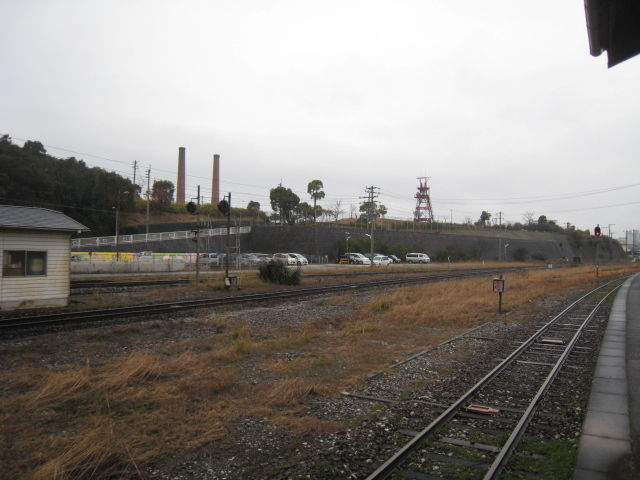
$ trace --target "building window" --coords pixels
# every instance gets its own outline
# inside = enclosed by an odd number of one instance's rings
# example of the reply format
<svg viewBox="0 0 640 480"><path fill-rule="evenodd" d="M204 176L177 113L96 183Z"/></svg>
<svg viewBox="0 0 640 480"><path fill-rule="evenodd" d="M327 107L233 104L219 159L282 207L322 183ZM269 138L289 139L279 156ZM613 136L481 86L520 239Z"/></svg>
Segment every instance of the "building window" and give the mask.
<svg viewBox="0 0 640 480"><path fill-rule="evenodd" d="M29 251L11 251L5 250L3 257L3 275L8 277L19 276L46 275L47 271L47 252Z"/></svg>

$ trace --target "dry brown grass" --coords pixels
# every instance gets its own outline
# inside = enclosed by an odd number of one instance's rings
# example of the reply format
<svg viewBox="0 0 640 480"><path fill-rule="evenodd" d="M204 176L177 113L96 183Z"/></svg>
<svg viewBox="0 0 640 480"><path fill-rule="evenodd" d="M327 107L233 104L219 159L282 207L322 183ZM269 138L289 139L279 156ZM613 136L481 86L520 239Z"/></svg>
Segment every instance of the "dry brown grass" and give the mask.
<svg viewBox="0 0 640 480"><path fill-rule="evenodd" d="M313 317L299 327L257 332L240 320L204 313L198 319L166 323L151 322L133 327L114 327L108 336L90 333L55 338L61 344L58 351L49 347L54 338L31 342L29 349L19 345L2 347L1 353L11 357L0 372L0 436L3 446L0 450L0 463L6 478L49 479L64 480L77 479L140 478L147 463L170 453L193 450L224 438L239 415L249 414L269 419L274 425L300 435L334 431L342 426L305 415L305 401L313 396L336 395L342 390L351 389L370 373L442 341L463 330L495 318L497 302L489 277L398 289L374 296L371 301L349 310L355 303L349 295L335 296L324 304L345 307L346 316L328 321ZM504 306L508 310L535 308L535 299L590 286L595 280L592 266L508 275ZM621 267L601 267L600 280L623 274ZM78 358L88 358L88 351L96 354L93 360L76 364ZM185 339L184 331L192 327L197 334ZM146 344L153 338L153 348Z"/></svg>
<svg viewBox="0 0 640 480"><path fill-rule="evenodd" d="M350 326L353 332L378 332L392 328L420 327L427 328L468 328L489 320L495 316L497 305L497 295L491 291L491 278L474 278L452 282L443 282L430 285L398 289L379 296L361 308L355 320ZM507 312L534 299L565 292L569 289L577 287L584 287L594 284L596 280L593 267L542 270L520 273L506 274L507 290L503 297L503 309ZM630 269L620 266L600 268L600 280L618 277Z"/></svg>
<svg viewBox="0 0 640 480"><path fill-rule="evenodd" d="M290 378L277 382L266 395L266 405L270 407L283 408L298 406L302 404L306 398L310 395L319 393L319 389L314 383L302 378Z"/></svg>
<svg viewBox="0 0 640 480"><path fill-rule="evenodd" d="M319 419L314 417L306 416L277 415L271 418L271 422L278 427L299 435L306 435L310 434L319 435L337 432L344 429L344 425L338 422Z"/></svg>
<svg viewBox="0 0 640 480"><path fill-rule="evenodd" d="M131 452L130 446L119 437L115 430L115 425L113 421L98 418L87 434L72 439L69 447L62 454L55 458L47 461L36 469L31 478L35 480L73 479L108 478L121 478L133 476L144 478L139 470Z"/></svg>
<svg viewBox="0 0 640 480"><path fill-rule="evenodd" d="M232 369L218 368L208 359L189 354L166 358L146 353L136 353L107 365L93 368L88 365L68 368L61 371L38 372L40 377L22 386L24 390L0 402L0 412L3 417L2 434L6 435L7 443L1 454L4 465L11 465L12 478L54 479L126 478L138 475L136 465L168 452L177 444L191 449L220 438L226 434L228 396L236 387L236 375ZM25 473L36 465L30 474Z"/></svg>

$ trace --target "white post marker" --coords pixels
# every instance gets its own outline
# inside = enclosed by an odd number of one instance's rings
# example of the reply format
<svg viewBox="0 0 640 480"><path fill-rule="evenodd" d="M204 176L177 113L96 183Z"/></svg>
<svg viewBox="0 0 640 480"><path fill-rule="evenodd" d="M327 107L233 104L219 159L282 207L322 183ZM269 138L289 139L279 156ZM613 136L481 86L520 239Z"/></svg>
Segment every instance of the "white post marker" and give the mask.
<svg viewBox="0 0 640 480"><path fill-rule="evenodd" d="M500 274L499 278L493 278L493 292L499 294L498 313L502 313L502 299L503 293L506 288L506 284L502 274Z"/></svg>

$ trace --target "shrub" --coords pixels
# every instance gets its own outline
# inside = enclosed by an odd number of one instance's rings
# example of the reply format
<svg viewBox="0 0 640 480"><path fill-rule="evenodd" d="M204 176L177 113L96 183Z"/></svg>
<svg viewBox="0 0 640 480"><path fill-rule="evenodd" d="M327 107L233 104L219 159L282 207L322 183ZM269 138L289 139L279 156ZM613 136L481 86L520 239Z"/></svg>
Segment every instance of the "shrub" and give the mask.
<svg viewBox="0 0 640 480"><path fill-rule="evenodd" d="M444 262L451 261L455 262L464 261L479 260L481 257L481 252L476 249L465 249L454 245L450 245L434 254L432 260L439 262Z"/></svg>
<svg viewBox="0 0 640 480"><path fill-rule="evenodd" d="M271 261L266 264L260 265L259 270L259 278L264 281L272 283L291 285L296 285L300 283L301 277L301 269L290 269L283 263L279 261Z"/></svg>
<svg viewBox="0 0 640 480"><path fill-rule="evenodd" d="M395 244L388 248L387 253L393 255L397 256L399 258L403 259L405 258L407 253L408 253L407 249L401 244Z"/></svg>

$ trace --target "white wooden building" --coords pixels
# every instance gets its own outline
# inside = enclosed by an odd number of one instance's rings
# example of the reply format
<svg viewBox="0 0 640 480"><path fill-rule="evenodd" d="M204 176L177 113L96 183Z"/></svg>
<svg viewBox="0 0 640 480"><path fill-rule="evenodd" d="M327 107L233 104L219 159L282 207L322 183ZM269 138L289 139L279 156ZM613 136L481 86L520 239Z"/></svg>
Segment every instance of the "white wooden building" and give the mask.
<svg viewBox="0 0 640 480"><path fill-rule="evenodd" d="M71 235L89 230L84 225L59 212L41 208L4 205L0 205L0 255L3 261L0 279L0 310L10 310L20 308L67 306L70 290L70 267Z"/></svg>

